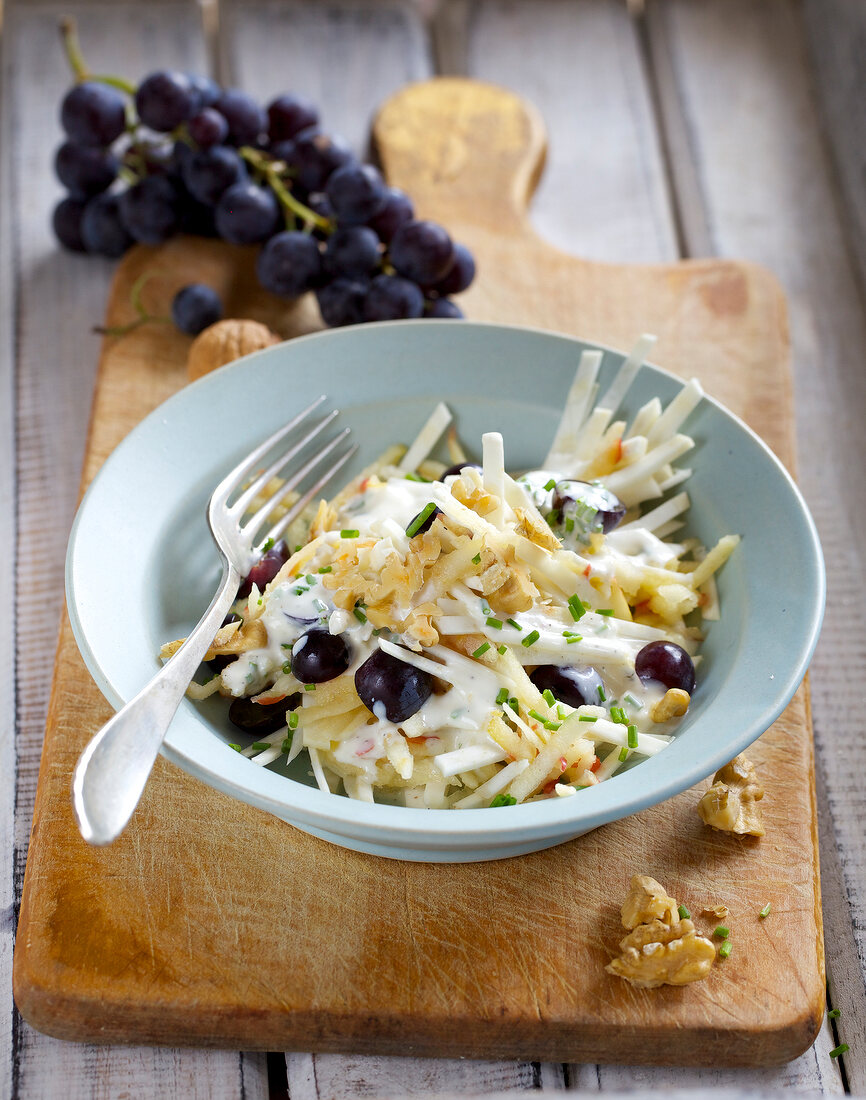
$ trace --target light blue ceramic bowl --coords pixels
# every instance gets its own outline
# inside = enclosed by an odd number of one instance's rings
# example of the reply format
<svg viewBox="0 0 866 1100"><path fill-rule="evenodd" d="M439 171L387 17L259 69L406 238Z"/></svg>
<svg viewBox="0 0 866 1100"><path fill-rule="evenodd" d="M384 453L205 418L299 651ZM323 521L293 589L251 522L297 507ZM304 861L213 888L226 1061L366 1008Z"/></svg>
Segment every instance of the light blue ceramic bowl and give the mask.
<svg viewBox="0 0 866 1100"><path fill-rule="evenodd" d="M539 331L462 322L411 321L323 332L264 350L189 385L143 421L111 455L85 497L74 524L67 559L67 597L76 638L94 679L114 707L133 697L157 670L160 643L185 634L209 601L218 579L217 557L205 524L205 504L214 485L246 452L321 392L329 395L360 445L356 471L393 442L410 440L438 401L445 400L455 413L461 436L471 447L489 429L503 432L509 468L532 468L544 457L585 342ZM824 569L816 530L801 495L778 460L741 421L707 398L683 428L697 441L691 464L689 530L710 545L722 534L740 532L743 541L720 575L721 621L710 624L694 699L674 743L661 754L569 799L555 799L500 810L436 811L365 804L318 791L302 755L290 777L278 767L263 770L227 746L234 739L220 698L200 706L184 700L163 747L166 757L206 783L276 815L299 828L349 848L398 858L446 862L496 859L548 847L667 799L706 777L756 739L782 712L804 675L819 633L824 597ZM653 395L670 400L681 383L656 367L643 366L624 407L630 416ZM624 357L608 349L602 365L601 392Z"/></svg>

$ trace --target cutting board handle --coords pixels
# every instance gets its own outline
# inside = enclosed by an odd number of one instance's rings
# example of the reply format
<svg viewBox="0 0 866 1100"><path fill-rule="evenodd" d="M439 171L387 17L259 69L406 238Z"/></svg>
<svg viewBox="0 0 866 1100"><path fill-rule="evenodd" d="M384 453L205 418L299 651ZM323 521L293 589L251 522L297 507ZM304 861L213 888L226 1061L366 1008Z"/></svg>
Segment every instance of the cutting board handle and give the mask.
<svg viewBox="0 0 866 1100"><path fill-rule="evenodd" d="M527 208L543 168L547 144L544 123L535 108L514 94L497 86L461 78L443 77L405 87L385 102L374 119L373 139L387 179L408 191L421 215L446 208L455 219L504 231L525 225Z"/></svg>

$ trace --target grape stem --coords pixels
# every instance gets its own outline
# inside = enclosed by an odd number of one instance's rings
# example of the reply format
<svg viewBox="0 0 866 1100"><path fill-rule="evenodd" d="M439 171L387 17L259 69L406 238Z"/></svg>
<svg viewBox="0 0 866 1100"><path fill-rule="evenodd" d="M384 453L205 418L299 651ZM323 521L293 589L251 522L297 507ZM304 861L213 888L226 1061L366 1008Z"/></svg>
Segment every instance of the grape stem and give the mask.
<svg viewBox="0 0 866 1100"><path fill-rule="evenodd" d="M161 323L172 323L172 317L163 315L152 315L144 304L141 297L144 286L156 272L148 271L142 274L134 283L130 291L130 303L138 316L132 321L122 326L94 326L92 330L96 334L115 337L123 336L144 324L152 322Z"/></svg>
<svg viewBox="0 0 866 1100"><path fill-rule="evenodd" d="M60 32L65 54L77 82L90 81L102 83L112 86L130 95L135 95L136 86L124 78L112 75L95 75L91 74L85 62L81 48L75 20L70 17L64 17L60 22Z"/></svg>
<svg viewBox="0 0 866 1100"><path fill-rule="evenodd" d="M263 176L286 212L301 220L307 226L315 227L326 232L332 232L334 228L330 220L318 214L295 197L283 182L277 165L282 162L269 161L259 150L249 146L243 146L240 150L241 156Z"/></svg>

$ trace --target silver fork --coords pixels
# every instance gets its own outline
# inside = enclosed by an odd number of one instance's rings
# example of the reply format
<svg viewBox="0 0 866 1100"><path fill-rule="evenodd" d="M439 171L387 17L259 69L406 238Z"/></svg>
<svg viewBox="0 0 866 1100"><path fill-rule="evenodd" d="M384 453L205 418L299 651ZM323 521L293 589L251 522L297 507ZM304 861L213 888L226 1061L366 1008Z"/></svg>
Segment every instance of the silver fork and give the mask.
<svg viewBox="0 0 866 1100"><path fill-rule="evenodd" d="M356 452L357 446L341 447L351 429L344 429L291 472L275 494L265 501L245 523L241 523L255 497L339 415L336 409L316 422L312 416L325 400L324 395L254 449L221 481L212 494L207 509L208 522L222 558L223 576L218 590L206 612L180 648L152 680L94 736L80 758L73 776L73 805L81 834L90 844L105 845L116 839L128 822L139 801L164 738L184 694L255 559L254 547L280 537L286 528ZM316 479L284 516L262 533L262 529L272 510L310 475ZM297 431L303 433L248 485L244 484L271 451ZM324 471L321 464L330 457L334 459Z"/></svg>

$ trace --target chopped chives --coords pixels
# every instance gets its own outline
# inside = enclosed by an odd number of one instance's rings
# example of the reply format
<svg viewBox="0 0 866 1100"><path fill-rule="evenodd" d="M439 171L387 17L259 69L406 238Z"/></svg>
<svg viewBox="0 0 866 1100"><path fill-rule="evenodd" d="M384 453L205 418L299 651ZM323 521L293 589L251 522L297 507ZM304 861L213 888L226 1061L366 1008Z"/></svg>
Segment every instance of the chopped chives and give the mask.
<svg viewBox="0 0 866 1100"><path fill-rule="evenodd" d="M623 697L624 702L628 703L631 706L639 710L643 708L643 704L636 699L629 693L625 693Z"/></svg>
<svg viewBox="0 0 866 1100"><path fill-rule="evenodd" d="M507 645L502 644L497 647L497 651L500 655L504 655L507 651Z"/></svg>
<svg viewBox="0 0 866 1100"><path fill-rule="evenodd" d="M500 705L506 702L508 698L508 688L503 687L498 692L495 700L497 705Z"/></svg>
<svg viewBox="0 0 866 1100"><path fill-rule="evenodd" d="M295 553L299 552L302 548L302 544L296 544L295 547L294 551Z"/></svg>
<svg viewBox="0 0 866 1100"><path fill-rule="evenodd" d="M265 553L271 550L275 544L273 537L269 537L266 541L261 548L262 552Z"/></svg>
<svg viewBox="0 0 866 1100"><path fill-rule="evenodd" d="M326 574L332 572L332 566L328 565L328 566L321 567L317 570L319 574Z"/></svg>
<svg viewBox="0 0 866 1100"><path fill-rule="evenodd" d="M517 697L509 697L508 704L510 708L515 714L519 715L519 702Z"/></svg>
<svg viewBox="0 0 866 1100"><path fill-rule="evenodd" d="M578 720L581 722L593 723L597 721L597 716L593 715L581 715Z"/></svg>
<svg viewBox="0 0 866 1100"><path fill-rule="evenodd" d="M624 763L628 759L629 753L628 748L624 747L619 750L618 759L620 763Z"/></svg>
<svg viewBox="0 0 866 1100"><path fill-rule="evenodd" d="M437 508L435 502L429 502L415 518L410 523L406 529L407 536L412 537L418 533Z"/></svg>
<svg viewBox="0 0 866 1100"><path fill-rule="evenodd" d="M544 689L542 696L549 707L553 708L556 704L555 697L550 689Z"/></svg>
<svg viewBox="0 0 866 1100"><path fill-rule="evenodd" d="M730 939L726 939L722 944L719 950L719 956L722 958L727 958L731 953L733 945Z"/></svg>
<svg viewBox="0 0 866 1100"><path fill-rule="evenodd" d="M588 789L589 785L582 785L576 784L574 789L579 791L581 790Z"/></svg>
<svg viewBox="0 0 866 1100"><path fill-rule="evenodd" d="M547 720L540 714L536 710L532 709L529 712L529 716L533 718L540 723L545 724Z"/></svg>
<svg viewBox="0 0 866 1100"><path fill-rule="evenodd" d="M681 919L689 919L691 916L689 910L682 904L678 906L678 914Z"/></svg>
<svg viewBox="0 0 866 1100"><path fill-rule="evenodd" d="M405 475L405 479L415 482L422 483L430 483L430 479L428 479L416 473L408 473Z"/></svg>
<svg viewBox="0 0 866 1100"><path fill-rule="evenodd" d="M619 724L628 724L624 709L618 706L611 706L610 711L610 716L612 721Z"/></svg>
<svg viewBox="0 0 866 1100"><path fill-rule="evenodd" d="M240 753L242 749L240 745L235 743L228 743L228 747Z"/></svg>
<svg viewBox="0 0 866 1100"><path fill-rule="evenodd" d="M511 626L515 629L522 632L523 628L517 621L512 618L506 620L509 626Z"/></svg>
<svg viewBox="0 0 866 1100"><path fill-rule="evenodd" d="M567 644L574 644L578 643L583 640L582 636L578 635L572 635L566 638Z"/></svg>
<svg viewBox="0 0 866 1100"><path fill-rule="evenodd" d="M829 1052L829 1056L834 1059L849 1051L849 1046L847 1043L843 1043L838 1046Z"/></svg>
<svg viewBox="0 0 866 1100"><path fill-rule="evenodd" d="M509 794L503 793L496 795L490 804L490 808L494 808L506 806L516 805L517 801L515 797Z"/></svg>
<svg viewBox="0 0 866 1100"><path fill-rule="evenodd" d="M718 925L714 931L713 935L723 940L728 939L730 932L729 928L722 925Z"/></svg>
<svg viewBox="0 0 866 1100"><path fill-rule="evenodd" d="M570 613L574 621L579 621L584 613L584 607L582 602L576 594L574 594L568 598L568 605Z"/></svg>
<svg viewBox="0 0 866 1100"><path fill-rule="evenodd" d="M528 648L536 642L540 637L538 630L534 630L521 640L521 645L526 648Z"/></svg>
<svg viewBox="0 0 866 1100"><path fill-rule="evenodd" d="M575 522L573 517L566 517L566 529L567 533L572 533L574 529Z"/></svg>
<svg viewBox="0 0 866 1100"><path fill-rule="evenodd" d="M485 642L480 646L472 653L472 657L477 658L481 656L487 652L491 648L490 643Z"/></svg>
<svg viewBox="0 0 866 1100"><path fill-rule="evenodd" d="M472 558L472 562L475 564L480 564L481 560L481 554L479 553Z"/></svg>
<svg viewBox="0 0 866 1100"><path fill-rule="evenodd" d="M629 748L638 748L638 739L637 730L635 725L628 725L627 730L627 743Z"/></svg>
<svg viewBox="0 0 866 1100"><path fill-rule="evenodd" d="M254 742L250 747L250 751L263 751L271 747L270 743L266 742Z"/></svg>
<svg viewBox="0 0 866 1100"><path fill-rule="evenodd" d="M562 723L548 720L544 722L545 729L555 733L560 727Z"/></svg>
<svg viewBox="0 0 866 1100"><path fill-rule="evenodd" d="M606 693L602 685L598 685L597 691L600 701L604 702L606 699Z"/></svg>
<svg viewBox="0 0 866 1100"><path fill-rule="evenodd" d="M315 583L315 578L311 575L305 575L305 579L308 585L313 586Z"/></svg>
<svg viewBox="0 0 866 1100"><path fill-rule="evenodd" d="M841 1015L841 1009L837 1008L832 1008L834 1009L829 1010L827 1014L829 1019L838 1019Z"/></svg>
<svg viewBox="0 0 866 1100"><path fill-rule="evenodd" d="M367 617L361 609L360 607L356 607L353 609L353 613L357 620L362 623L367 623Z"/></svg>
<svg viewBox="0 0 866 1100"><path fill-rule="evenodd" d="M291 661L286 661L282 667L282 671L285 675L291 673L292 669Z"/></svg>
<svg viewBox="0 0 866 1100"><path fill-rule="evenodd" d="M759 914L759 918L762 919L766 918L769 914L771 910L771 903L768 902L763 909L760 910Z"/></svg>
<svg viewBox="0 0 866 1100"><path fill-rule="evenodd" d="M301 586L293 589L293 595L299 595L303 594L309 590L305 587Z"/></svg>
<svg viewBox="0 0 866 1100"><path fill-rule="evenodd" d="M609 608L605 609L598 609L597 614L604 616L614 616L614 610Z"/></svg>
<svg viewBox="0 0 866 1100"><path fill-rule="evenodd" d="M544 486L544 491L549 491L555 488L556 482L554 478L551 478Z"/></svg>
<svg viewBox="0 0 866 1100"><path fill-rule="evenodd" d="M310 692L314 692L316 689L316 683L309 683L304 685L305 691Z"/></svg>
<svg viewBox="0 0 866 1100"><path fill-rule="evenodd" d="M292 736L288 736L283 739L281 746L281 752L287 753L291 750L292 742Z"/></svg>
<svg viewBox="0 0 866 1100"><path fill-rule="evenodd" d="M503 625L502 621L498 619L489 616L486 620L486 625L493 628L498 629L502 629Z"/></svg>
<svg viewBox="0 0 866 1100"><path fill-rule="evenodd" d="M283 649L287 650L291 650L293 646L293 643L281 643L280 646Z"/></svg>
<svg viewBox="0 0 866 1100"><path fill-rule="evenodd" d="M299 715L295 712L290 712L288 719L288 727L290 730L294 730L298 727Z"/></svg>
<svg viewBox="0 0 866 1100"><path fill-rule="evenodd" d="M340 531L340 537L346 539L355 538L359 537L359 529L344 529Z"/></svg>

